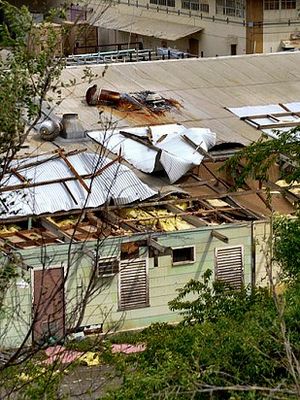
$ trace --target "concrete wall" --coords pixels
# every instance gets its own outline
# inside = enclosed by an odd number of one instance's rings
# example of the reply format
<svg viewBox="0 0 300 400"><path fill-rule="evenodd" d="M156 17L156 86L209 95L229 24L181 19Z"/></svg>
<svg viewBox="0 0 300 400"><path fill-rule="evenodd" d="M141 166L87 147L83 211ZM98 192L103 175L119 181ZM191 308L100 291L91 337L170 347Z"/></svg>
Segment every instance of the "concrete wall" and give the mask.
<svg viewBox="0 0 300 400"><path fill-rule="evenodd" d="M264 29L264 52L272 52L281 51L281 47L280 44L281 40L289 40L291 34L296 32L300 30L300 15L299 11L300 7L300 0L297 0L296 9L288 10L264 10L264 20L265 24Z"/></svg>
<svg viewBox="0 0 300 400"><path fill-rule="evenodd" d="M181 1L177 0L175 9L168 8L168 13L166 7L159 6L159 11L151 9L146 9L147 0L139 0L139 7L132 5L119 4L115 7L125 14L131 15L134 21L134 15L160 20L162 24L166 21L184 24L198 27L203 30L199 33L174 42L170 41L166 43L167 47L172 47L184 51L189 51L189 38L195 38L199 40L199 57L203 51L203 57L210 57L218 55L231 55L231 44L237 45L237 54L244 54L246 51L246 31L243 25L243 19L229 16L227 21L227 15L216 14L215 1L209 1L210 7L210 13L192 11L190 16L188 10L181 9ZM152 48L161 47L164 41L139 35L137 38L134 34L129 35L128 33L99 29L99 44L122 42L127 43L131 35L131 41L142 40L145 48ZM99 25L101 25L101 16L99 18ZM103 18L106 17L104 12ZM152 4L151 7L156 7ZM178 9L180 13L178 16Z"/></svg>

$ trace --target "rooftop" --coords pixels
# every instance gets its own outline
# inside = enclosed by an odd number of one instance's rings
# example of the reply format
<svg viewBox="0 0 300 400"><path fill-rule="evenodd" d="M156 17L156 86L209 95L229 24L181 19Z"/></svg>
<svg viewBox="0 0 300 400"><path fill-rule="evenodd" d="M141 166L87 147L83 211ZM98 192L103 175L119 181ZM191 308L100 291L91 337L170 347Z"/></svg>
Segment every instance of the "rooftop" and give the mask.
<svg viewBox="0 0 300 400"><path fill-rule="evenodd" d="M67 68L62 77L65 82L77 78L76 86L64 89L64 100L55 111L59 117L64 113L78 112L83 128L89 131L85 140L81 142L68 141L59 137L53 142L42 142L37 134L33 134L23 150L26 159L16 162L0 192L3 201L8 194L17 200L17 205L9 210L2 201L2 225L0 231L0 239L6 246L23 249L50 243L64 243L70 241L94 240L103 236L123 236L150 232L155 234L200 228L209 226L213 229L220 224L236 224L265 219L272 212L262 185L252 180L235 192L230 174L219 169L238 144L247 145L260 136L260 130L252 121L246 108L247 123L238 117L240 108L261 106L260 110L265 111L263 106L275 105L274 112L282 105L297 103L300 98L300 72L298 66L300 53L278 54L208 59L196 59L130 64L91 67L98 88L105 88L105 96L111 90L119 100L115 102L104 101L92 107L86 103L85 96L90 84L82 81L83 67ZM281 181L279 166L274 166L271 182L264 183L270 190L273 211L291 215L295 210L294 203L300 199L297 185L290 186ZM185 171L172 180L168 163L181 156L178 146L184 150L184 162L180 167ZM98 140L105 124L119 136L115 145ZM26 192L33 196L32 203L20 207L19 197ZM143 149L145 145L152 147L148 165L143 164ZM124 173L118 183L118 172L112 180L108 172L117 166ZM87 189L92 175L98 184L89 193ZM95 163L90 161L97 155L100 160L100 168L95 168ZM149 96L159 102L149 105L145 100ZM168 130L175 125L180 138ZM205 136L201 139L193 136L195 132ZM87 208L82 212L81 208L88 198ZM171 157L162 161L164 151ZM191 141L182 143L182 134ZM128 179L135 184L133 194ZM61 201L55 201L58 188ZM169 139L177 142L169 148ZM115 184L117 188L114 194L110 186ZM185 128L202 128L194 130Z"/></svg>
<svg viewBox="0 0 300 400"><path fill-rule="evenodd" d="M171 123L180 123L187 127L197 127L208 128L217 135L217 142L238 142L246 145L256 140L260 136L260 132L242 121L225 108L231 108L295 102L300 101L300 72L299 67L300 53L286 53L210 58L115 64L107 66L99 65L91 65L91 72L97 76L92 80L98 87L122 93L132 93L152 91L166 99L170 99L176 102L177 106L161 113L156 113L149 109L131 110L127 108L113 108L105 106L91 107L86 104L84 96L90 84L82 80L85 66L69 67L63 71L62 79L65 83L76 78L76 86L64 90L63 96L64 100L57 110L60 115L76 110L86 130L99 130L99 111L102 119L107 118L116 124L118 128Z"/></svg>

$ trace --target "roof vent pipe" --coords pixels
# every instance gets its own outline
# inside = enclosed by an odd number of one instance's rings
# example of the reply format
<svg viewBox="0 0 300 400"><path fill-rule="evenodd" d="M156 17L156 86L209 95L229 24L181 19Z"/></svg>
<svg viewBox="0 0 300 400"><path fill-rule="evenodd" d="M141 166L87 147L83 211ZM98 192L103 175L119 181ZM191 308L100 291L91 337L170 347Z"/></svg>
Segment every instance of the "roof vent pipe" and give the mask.
<svg viewBox="0 0 300 400"><path fill-rule="evenodd" d="M69 114L64 114L62 120L62 124L63 130L62 128L61 136L66 139L81 139L85 138L85 132L83 127L78 117L78 114L74 113L67 113Z"/></svg>
<svg viewBox="0 0 300 400"><path fill-rule="evenodd" d="M47 141L51 141L55 139L59 134L62 128L60 123L51 119L48 118L43 121L40 126L39 132L42 139Z"/></svg>

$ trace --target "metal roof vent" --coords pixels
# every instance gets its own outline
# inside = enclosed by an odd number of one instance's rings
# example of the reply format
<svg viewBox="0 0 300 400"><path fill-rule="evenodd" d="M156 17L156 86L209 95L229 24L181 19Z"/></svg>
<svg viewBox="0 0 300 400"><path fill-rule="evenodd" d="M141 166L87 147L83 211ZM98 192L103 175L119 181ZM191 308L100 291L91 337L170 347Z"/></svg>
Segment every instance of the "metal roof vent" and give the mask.
<svg viewBox="0 0 300 400"><path fill-rule="evenodd" d="M61 136L66 139L73 139L73 140L85 138L85 134L84 129L78 117L78 114L74 113L67 113L69 114L64 114L62 120L62 124L63 130L62 128Z"/></svg>
<svg viewBox="0 0 300 400"><path fill-rule="evenodd" d="M50 141L54 140L59 134L61 130L61 126L59 122L50 119L46 119L41 123L39 131L40 135L43 140Z"/></svg>

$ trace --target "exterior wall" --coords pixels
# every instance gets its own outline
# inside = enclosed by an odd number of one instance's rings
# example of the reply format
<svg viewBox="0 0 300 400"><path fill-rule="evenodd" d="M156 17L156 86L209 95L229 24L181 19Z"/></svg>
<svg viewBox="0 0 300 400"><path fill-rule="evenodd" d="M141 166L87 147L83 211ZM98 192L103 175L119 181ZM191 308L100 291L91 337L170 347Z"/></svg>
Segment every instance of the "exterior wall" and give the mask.
<svg viewBox="0 0 300 400"><path fill-rule="evenodd" d="M149 267L149 273L150 307L124 311L118 311L118 275L99 279L96 285L96 289L87 303L81 326L103 324L105 332L110 329L125 330L140 328L144 327L154 322L175 322L180 320L180 316L169 310L168 302L176 296L176 289L180 288L191 279L199 279L208 268L214 270L215 254L215 248L243 245L244 253L244 277L246 285L251 283L252 258L251 223L238 225L223 225L215 227L205 227L189 231L178 231L165 234L156 234L157 242L163 246L172 247L196 246L195 262L173 266L170 254L158 258L158 266L154 266L154 258L148 259ZM68 244L48 246L46 254L47 267L52 267L64 265L66 282L65 288L66 328L74 326L74 321L78 319L80 309L84 301L83 295L90 279L93 254L95 247L95 242L88 242L83 246L79 244L73 246L70 267L68 273L66 268L67 260ZM31 285L18 290L21 296L15 292L10 292L9 301L17 307L20 302L23 316L22 321L14 321L10 328L10 336L8 345L18 345L29 327L31 319ZM121 242L137 239L145 239L145 235L124 238L112 238L106 239L100 249L101 257L119 255ZM26 264L34 268L42 268L41 261L41 248L22 251ZM228 238L228 243L223 243L211 235L212 228ZM140 257L148 257L146 247L140 250ZM15 330L16 324L20 325L22 329ZM0 330L6 336L2 323Z"/></svg>
<svg viewBox="0 0 300 400"><path fill-rule="evenodd" d="M218 55L231 55L231 44L237 45L237 54L244 54L246 51L246 38L245 23L243 18L234 17L216 13L216 5L215 1L209 1L209 13L182 9L180 0L176 0L174 8L153 5L147 0L138 0L138 2L126 2L120 1L116 7L125 14L147 17L161 20L162 24L166 21L171 22L186 24L193 26L198 26L201 32L182 39L175 42L160 40L139 35L137 39L135 34L131 34L131 41L141 40L144 44L144 48L154 48L162 46L162 42L168 47L176 48L183 51L189 51L189 38L194 38L199 39L199 57L203 51L203 57L210 57ZM114 43L122 42L128 43L130 34L112 30L108 32L99 28L99 44ZM101 17L99 17L99 21L101 26Z"/></svg>
<svg viewBox="0 0 300 400"><path fill-rule="evenodd" d="M20 275L22 272L23 277L18 277L11 285L4 300L4 303L0 313L0 347L17 347L21 345L28 331L30 325L31 319L32 304L31 301L32 295L30 281L30 273L20 270ZM28 344L31 344L31 338L29 338Z"/></svg>
<svg viewBox="0 0 300 400"><path fill-rule="evenodd" d="M300 6L300 2L299 0L296 10L264 10L264 21L265 23L263 39L264 43L264 52L274 52L282 50L281 45L281 40L289 40L291 34L296 32L300 32L300 16L299 12Z"/></svg>
<svg viewBox="0 0 300 400"><path fill-rule="evenodd" d="M104 326L105 330L118 326L118 330L124 330L142 328L154 322L173 322L181 320L179 315L169 310L168 302L176 296L176 289L181 287L191 279L201 279L202 274L208 269L214 269L214 254L215 248L240 245L244 245L244 268L245 284L251 284L251 224L242 226L230 226L218 227L218 231L229 238L228 245L210 236L212 227L199 229L192 231L172 232L158 237L158 243L167 247L173 247L195 245L196 249L195 263L172 266L171 256L159 257L158 267L154 267L153 259L149 259L149 273L150 307L126 311L118 311L118 275L111 278L103 278L106 282L99 293L87 306L83 325L98 324L105 321ZM75 286L79 281L79 286L89 278L90 266L84 262L81 265L81 271L70 285L66 293L73 293L77 290ZM104 254L108 254L111 245L106 241ZM71 297L66 304L70 305Z"/></svg>
<svg viewBox="0 0 300 400"><path fill-rule="evenodd" d="M247 21L246 34L247 38L246 49L248 54L257 53L263 53L263 27L262 23L263 19L263 1L259 0L247 0L247 7L246 11L247 17Z"/></svg>
<svg viewBox="0 0 300 400"><path fill-rule="evenodd" d="M255 246L255 284L258 286L265 286L269 285L269 276L267 272L266 266L271 265L271 270L272 276L274 283L279 281L278 277L280 272L280 267L273 262L272 266L270 262L272 256L270 248L271 238L271 230L269 221L258 221L253 224L253 234Z"/></svg>

